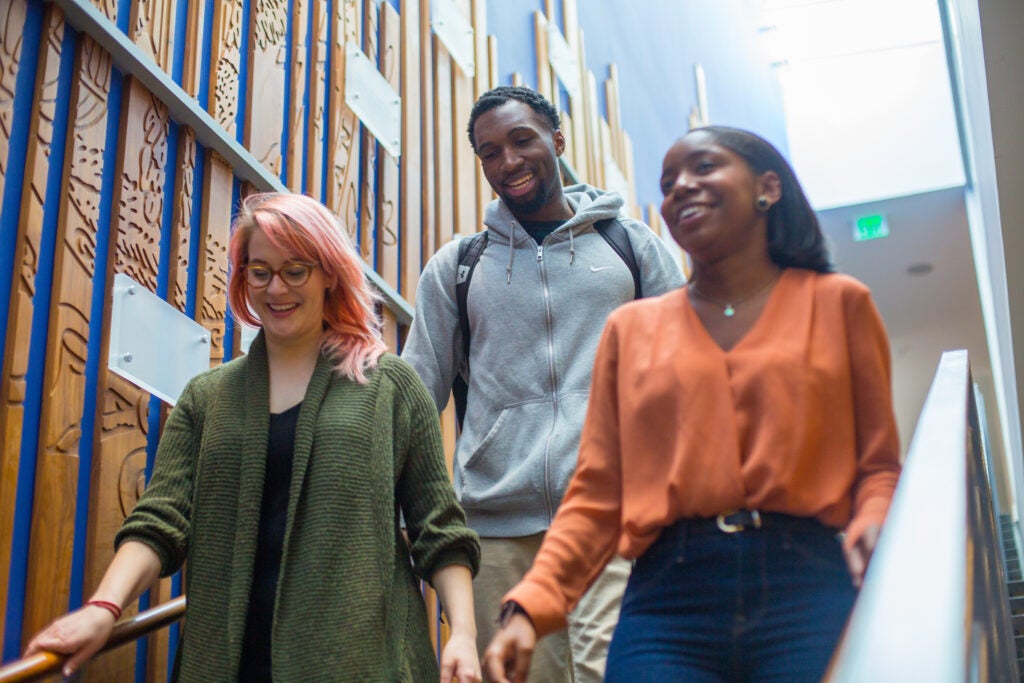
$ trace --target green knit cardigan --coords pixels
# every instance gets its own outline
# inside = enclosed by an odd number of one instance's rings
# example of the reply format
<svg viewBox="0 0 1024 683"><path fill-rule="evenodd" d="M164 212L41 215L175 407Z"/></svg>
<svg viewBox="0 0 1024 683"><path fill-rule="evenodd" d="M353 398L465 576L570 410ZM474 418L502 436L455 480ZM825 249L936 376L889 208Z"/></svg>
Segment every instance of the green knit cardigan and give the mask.
<svg viewBox="0 0 1024 683"><path fill-rule="evenodd" d="M429 579L437 569L453 563L468 566L475 574L479 561L479 544L455 498L445 466L436 408L413 369L397 357L386 353L363 385L339 376L322 357L310 382L298 417L286 528L272 631L272 666L275 681L435 681L440 674L429 640L426 613L417 578ZM209 682L237 680L255 555L269 431L269 395L266 347L261 333L247 355L197 376L187 385L164 427L150 484L117 535L116 546L132 539L146 544L159 555L164 576L177 571L187 559L186 586L188 601L179 665L180 680ZM399 531L402 514L409 537L408 545Z"/></svg>

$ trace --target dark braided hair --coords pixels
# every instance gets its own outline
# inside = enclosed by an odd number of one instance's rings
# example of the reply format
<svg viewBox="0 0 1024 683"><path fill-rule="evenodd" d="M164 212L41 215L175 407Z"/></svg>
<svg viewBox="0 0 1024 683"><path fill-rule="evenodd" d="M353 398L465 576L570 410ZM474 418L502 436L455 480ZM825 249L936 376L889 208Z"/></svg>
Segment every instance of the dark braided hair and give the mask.
<svg viewBox="0 0 1024 683"><path fill-rule="evenodd" d="M781 182L781 198L769 210L767 216L767 234L769 257L779 267L797 267L827 273L835 271L826 240L816 216L791 166L774 146L756 134L740 129L721 126L709 126L690 131L708 134L714 143L731 151L744 159L756 176L771 170L777 174Z"/></svg>
<svg viewBox="0 0 1024 683"><path fill-rule="evenodd" d="M518 101L527 104L550 125L552 131L560 130L560 116L554 105L540 93L530 88L519 86L499 86L484 93L475 103L471 111L467 131L471 145L476 152L474 126L479 116L510 101Z"/></svg>

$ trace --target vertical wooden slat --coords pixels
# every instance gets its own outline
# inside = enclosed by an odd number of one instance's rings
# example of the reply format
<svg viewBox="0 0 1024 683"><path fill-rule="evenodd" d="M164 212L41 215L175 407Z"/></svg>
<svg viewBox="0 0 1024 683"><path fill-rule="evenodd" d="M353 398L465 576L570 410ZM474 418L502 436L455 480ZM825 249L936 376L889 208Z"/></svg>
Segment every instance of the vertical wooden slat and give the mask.
<svg viewBox="0 0 1024 683"><path fill-rule="evenodd" d="M199 47L204 44L203 39L207 28L205 24L205 15L202 2L189 2L187 14L186 43L184 54L182 81L182 88L194 98L198 96L201 79L202 51Z"/></svg>
<svg viewBox="0 0 1024 683"><path fill-rule="evenodd" d="M167 157L168 111L135 79L128 79L119 135L122 146L119 150L113 201L118 214L110 236L112 262L106 271L107 292L112 291L114 272L124 273L150 290L156 291ZM85 595L94 591L113 556L111 540L137 499L145 477L149 394L104 368L100 373L97 392L99 398L90 482L85 582ZM134 672L134 647L112 651L90 663L87 676L90 681L125 680ZM100 357L105 359L109 355L110 315L109 304L104 309Z"/></svg>
<svg viewBox="0 0 1024 683"><path fill-rule="evenodd" d="M491 88L491 76L492 68L488 37L487 38L486 0L472 0L472 16L476 65L474 84L474 103L482 95ZM464 132L460 142L468 148L473 159L473 166L475 170L477 196L476 201L476 214L473 232L483 229L486 206L493 197L493 192L483 173L482 167L475 159ZM463 132L468 120L463 123Z"/></svg>
<svg viewBox="0 0 1024 683"><path fill-rule="evenodd" d="M497 87L499 82L498 69L498 52L497 39L493 36L488 36L487 42L489 71L488 78L488 87L491 88Z"/></svg>
<svg viewBox="0 0 1024 683"><path fill-rule="evenodd" d="M0 506L0 643L3 639L10 573L16 493L22 443L24 407L31 330L34 312L32 302L36 292L35 280L40 252L41 235L56 104L58 97L58 73L64 29L62 10L50 5L44 20L44 41L40 47L25 166L25 179L21 194L22 199L14 252L10 305L5 330L5 354L0 382ZM26 3L16 0L0 8L0 86L13 93L13 80L19 70L21 29L26 17ZM10 133L10 109L5 109L0 115L0 129L4 136L0 174L0 195L6 170L6 142Z"/></svg>
<svg viewBox="0 0 1024 683"><path fill-rule="evenodd" d="M25 0L5 0L0 6L0 197L3 193L4 181L6 176L9 145L12 135L14 100L13 95L20 66L22 42L21 36L27 15L27 6ZM0 623L0 635L3 628Z"/></svg>
<svg viewBox="0 0 1024 683"><path fill-rule="evenodd" d="M547 27L548 22L543 12L538 11L534 12L535 35L535 48L537 64L537 91L543 95L550 101L557 104L553 96L553 86L548 57Z"/></svg>
<svg viewBox="0 0 1024 683"><path fill-rule="evenodd" d="M287 7L285 3L255 2L251 10L250 23L250 64L248 75L247 121L244 140L247 149L275 176L280 176L282 163L281 134L285 119L284 101L285 72L283 59L287 46Z"/></svg>
<svg viewBox="0 0 1024 683"><path fill-rule="evenodd" d="M376 137L363 125L360 164L361 169L360 234L360 255L367 261L373 265L375 255L376 203L375 189L374 184L377 153ZM378 64L378 33L379 13L376 0L363 0L363 16L364 22L363 51L373 64Z"/></svg>
<svg viewBox="0 0 1024 683"><path fill-rule="evenodd" d="M129 33L131 40L165 72L170 73L174 31L174 2L167 0L138 0L131 3L131 13Z"/></svg>
<svg viewBox="0 0 1024 683"><path fill-rule="evenodd" d="M381 147L377 162L378 191L377 196L377 225L376 254L377 270L393 288L398 286L399 263L398 242L399 217L398 213L400 188L398 160ZM397 92L400 88L401 46L401 32L400 17L389 3L385 2L380 5L380 69L384 77ZM392 351L397 351L399 330L395 316L385 307L382 313L385 342Z"/></svg>
<svg viewBox="0 0 1024 683"><path fill-rule="evenodd" d="M420 14L419 40L420 52L420 96L422 105L420 127L422 138L420 165L421 171L421 225L420 229L422 253L421 260L425 262L437 249L436 181L435 166L437 157L434 122L436 113L435 105L434 70L434 40L430 26L430 7L429 0L420 0L419 10Z"/></svg>
<svg viewBox="0 0 1024 683"><path fill-rule="evenodd" d="M218 0L214 6L213 24L211 30L213 45L211 56L211 72L208 112L226 132L234 137L236 130L237 111L239 90L241 25L242 17L242 0Z"/></svg>
<svg viewBox="0 0 1024 683"><path fill-rule="evenodd" d="M227 292L227 249L232 211L233 173L222 157L212 150L206 152L200 233L201 253L197 279L197 304L194 318L210 332L211 365L219 364L224 358L224 339ZM215 5L213 24L211 30L211 76L208 109L225 130L234 135L238 101L238 75L240 71L241 16L242 0L219 0Z"/></svg>
<svg viewBox="0 0 1024 683"><path fill-rule="evenodd" d="M453 61L451 68L452 84L452 112L450 131L453 147L453 163L452 170L454 194L454 231L459 234L470 234L476 232L479 228L477 217L476 161L465 131L474 99L474 78L468 75ZM471 20L471 9L469 0L457 0L456 5L468 22Z"/></svg>
<svg viewBox="0 0 1024 683"><path fill-rule="evenodd" d="M313 0L311 8L312 16L312 53L310 57L310 90L309 94L310 108L308 124L309 132L306 154L307 178L305 192L318 199L322 197L325 180L323 176L324 144L327 132L327 122L325 116L325 100L327 57L328 47L327 43L328 9L326 0Z"/></svg>
<svg viewBox="0 0 1024 683"><path fill-rule="evenodd" d="M663 223L658 205L654 203L649 203L647 206L647 224L657 235L662 236L663 234Z"/></svg>
<svg viewBox="0 0 1024 683"><path fill-rule="evenodd" d="M630 211L630 215L640 218L640 210L637 201L637 196L635 182L635 177L633 161L634 157L632 141L627 132L623 131L622 136L624 153L622 171L628 183L629 196L624 198Z"/></svg>
<svg viewBox="0 0 1024 683"><path fill-rule="evenodd" d="M433 37L434 57L434 130L435 148L434 153L435 203L436 248L439 248L452 239L454 229L453 178L451 172L453 161L453 142L451 134L451 122L453 117L451 96L452 90L451 57L436 35Z"/></svg>
<svg viewBox="0 0 1024 683"><path fill-rule="evenodd" d="M111 58L88 36L82 37L76 54L69 119L72 123L64 172L54 266L39 433L39 443L32 516L23 633L30 636L68 608L78 472L78 457L84 401L85 377L93 280L103 171L103 152L106 144L107 108L111 74Z"/></svg>
<svg viewBox="0 0 1024 683"><path fill-rule="evenodd" d="M586 68L585 53L585 37L582 30L577 30L577 57L580 63L581 107L577 124L582 134L583 146L583 158L581 172L585 174L587 182L601 187L598 172L598 151L599 140L597 128L597 108L595 79L593 73Z"/></svg>
<svg viewBox="0 0 1024 683"><path fill-rule="evenodd" d="M421 220L423 213L420 201L422 181L422 154L420 130L422 106L420 61L421 57L420 38L420 10L418 1L403 3L401 15L400 36L401 45L402 155L400 166L400 252L401 294L408 302L413 303L422 263Z"/></svg>
<svg viewBox="0 0 1024 683"><path fill-rule="evenodd" d="M344 96L345 80L345 48L347 41L359 45L361 13L359 0L337 0L333 7L332 81L329 101L330 113L328 128L330 144L328 152L328 165L330 176L327 188L327 204L338 216L353 242L357 246L358 221L359 125L357 117L346 105Z"/></svg>
<svg viewBox="0 0 1024 683"><path fill-rule="evenodd" d="M308 54L306 46L307 26L307 13L309 9L309 0L292 0L292 7L290 11L292 24L291 33L291 79L289 92L288 137L288 146L285 152L287 158L286 177L285 183L293 192L303 192L302 180L305 161L304 133L305 109L303 98L306 88L307 77L306 73Z"/></svg>
<svg viewBox="0 0 1024 683"><path fill-rule="evenodd" d="M604 157L606 152L605 143L602 134L602 117L600 116L597 95L598 91L596 77L593 72L588 71L586 80L588 119L589 144L591 148L591 159L592 169L591 184L603 188L605 187Z"/></svg>
<svg viewBox="0 0 1024 683"><path fill-rule="evenodd" d="M611 154L621 170L624 166L624 147L622 139L622 127L619 97L618 73L616 64L609 64L609 76L605 83L607 108L607 115L611 137Z"/></svg>

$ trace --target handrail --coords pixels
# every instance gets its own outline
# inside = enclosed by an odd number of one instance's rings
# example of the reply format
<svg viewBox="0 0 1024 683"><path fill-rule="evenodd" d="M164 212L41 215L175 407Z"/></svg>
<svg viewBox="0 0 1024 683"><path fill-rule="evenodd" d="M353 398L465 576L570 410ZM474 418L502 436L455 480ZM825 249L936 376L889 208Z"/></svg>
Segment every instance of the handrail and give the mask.
<svg viewBox="0 0 1024 683"><path fill-rule="evenodd" d="M1018 679L1002 555L999 549L990 487L984 472L984 457L966 350L944 352L919 420L887 519L855 608L826 678L830 683L928 681L932 683Z"/></svg>
<svg viewBox="0 0 1024 683"><path fill-rule="evenodd" d="M181 619L185 614L186 596L180 596L146 611L125 619L116 624L107 643L100 649L101 653L128 643ZM27 683L58 672L69 657L50 652L42 652L0 667L0 683Z"/></svg>

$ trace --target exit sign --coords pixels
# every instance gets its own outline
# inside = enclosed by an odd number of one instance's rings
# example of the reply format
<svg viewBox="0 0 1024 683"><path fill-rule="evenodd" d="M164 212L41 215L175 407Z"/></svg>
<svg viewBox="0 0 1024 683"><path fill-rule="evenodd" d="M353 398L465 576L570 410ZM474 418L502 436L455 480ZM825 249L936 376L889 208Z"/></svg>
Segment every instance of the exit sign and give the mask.
<svg viewBox="0 0 1024 683"><path fill-rule="evenodd" d="M870 215L855 219L853 226L853 237L855 242L864 241L877 239L887 237L890 233L887 221L883 215Z"/></svg>

